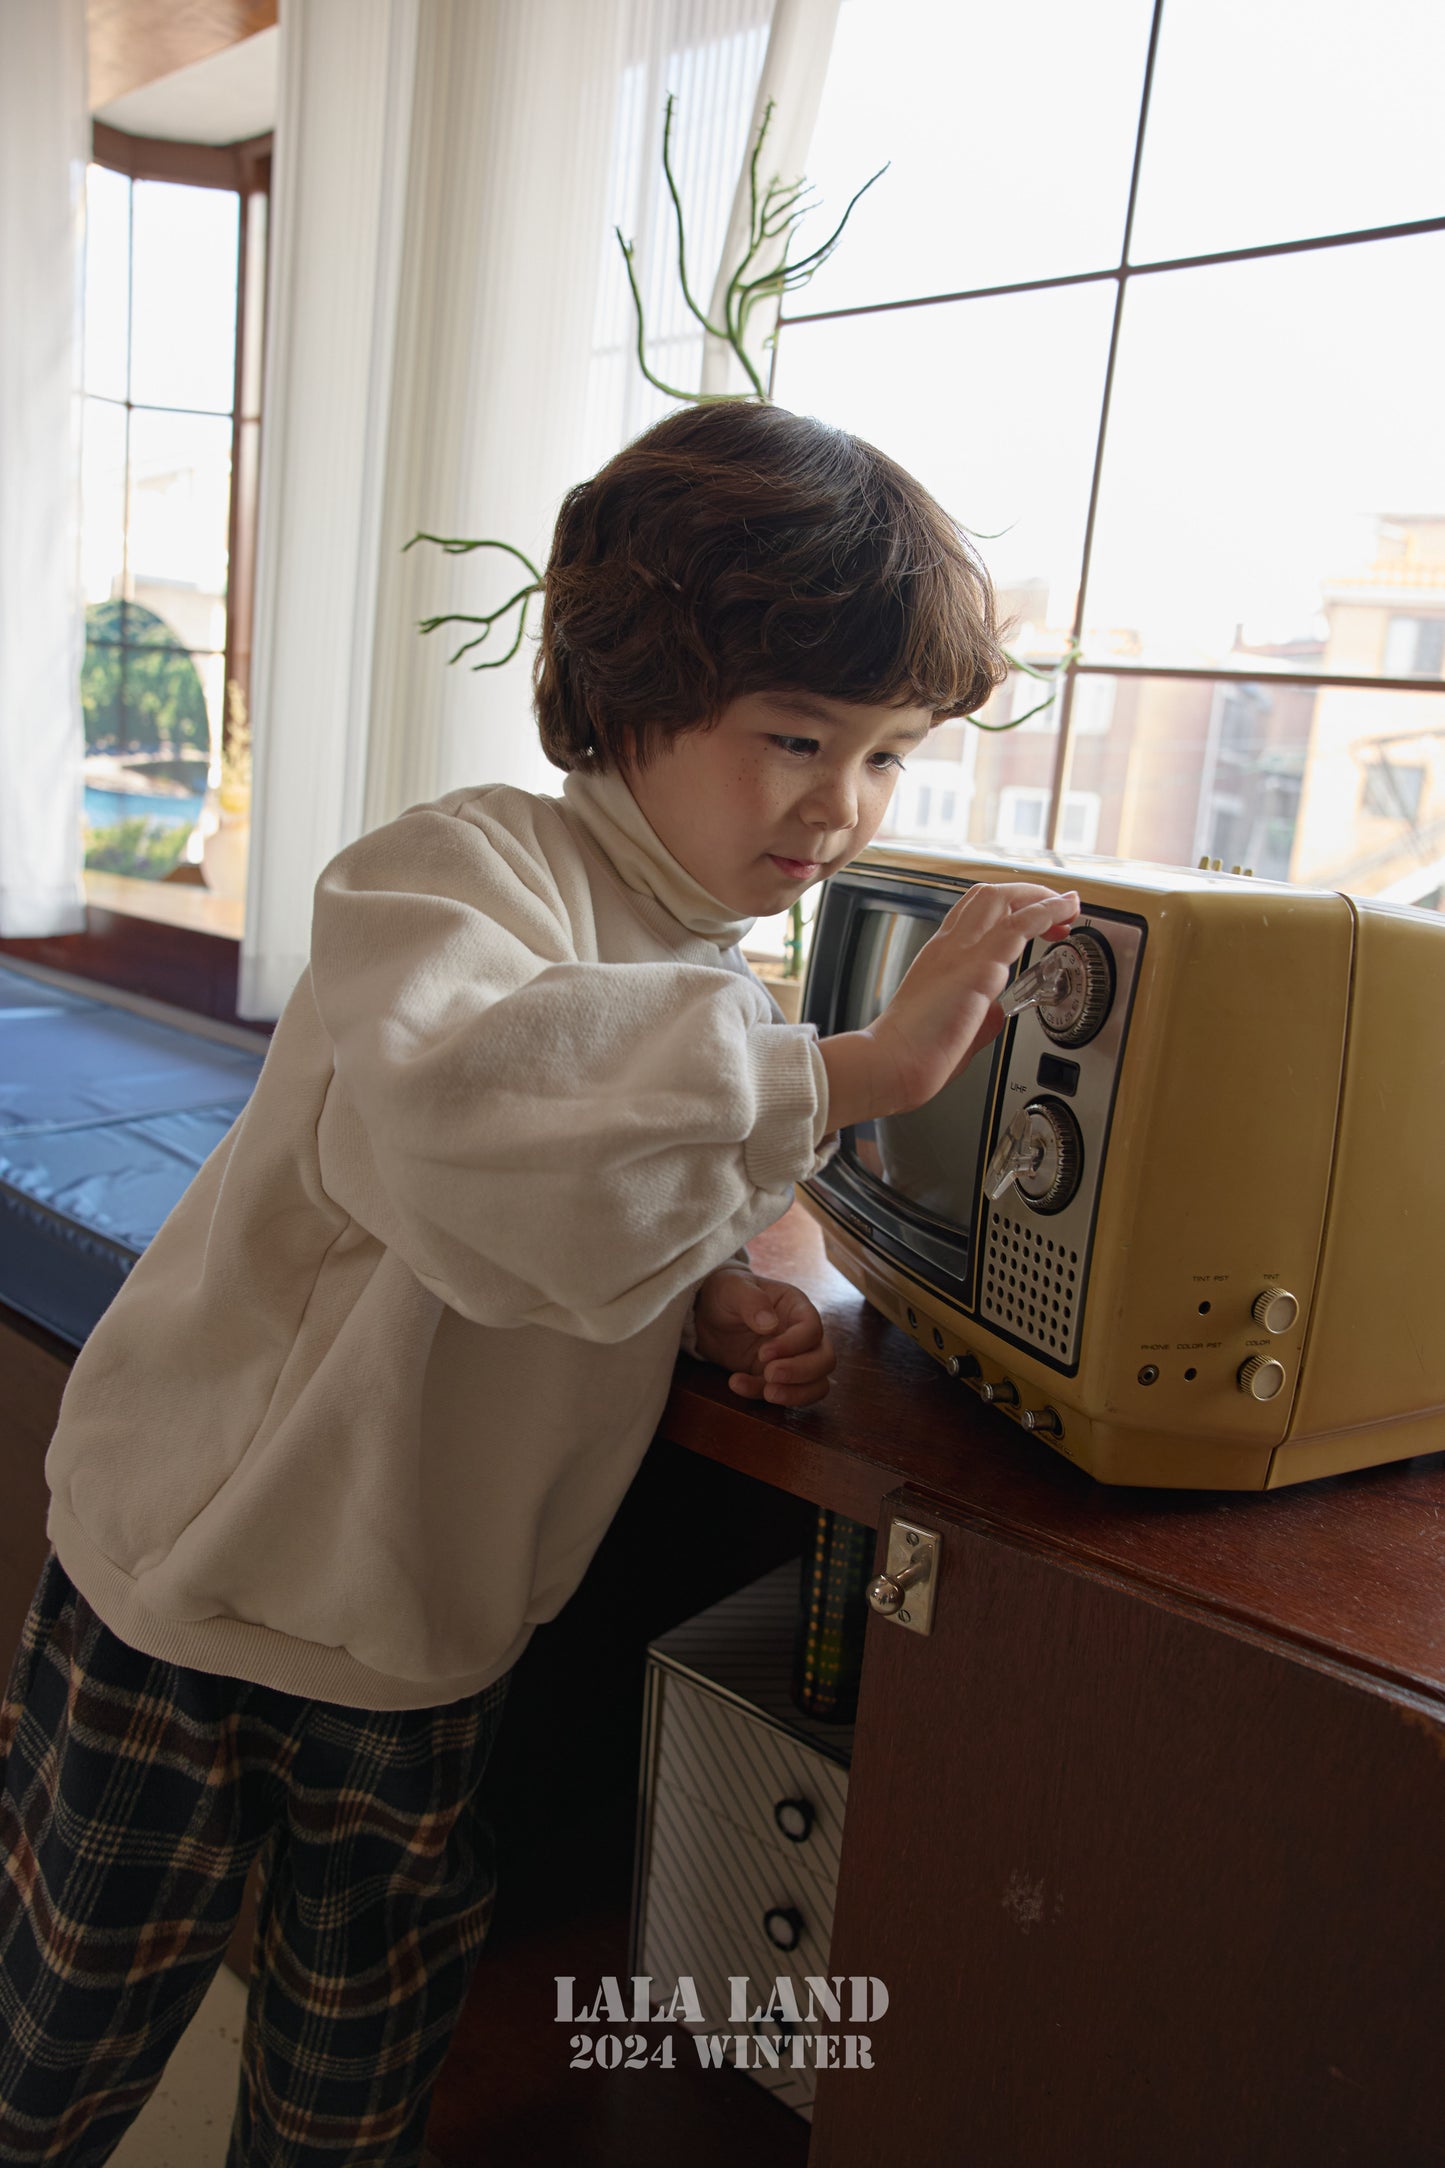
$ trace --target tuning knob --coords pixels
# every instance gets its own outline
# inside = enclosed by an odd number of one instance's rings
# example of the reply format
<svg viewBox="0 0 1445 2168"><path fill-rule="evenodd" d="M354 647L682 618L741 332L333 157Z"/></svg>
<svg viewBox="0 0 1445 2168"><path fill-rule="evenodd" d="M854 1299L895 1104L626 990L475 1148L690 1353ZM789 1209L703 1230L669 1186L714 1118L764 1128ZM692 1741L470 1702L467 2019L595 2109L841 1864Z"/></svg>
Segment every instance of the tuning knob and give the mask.
<svg viewBox="0 0 1445 2168"><path fill-rule="evenodd" d="M999 996L999 1006L1008 1017L1029 1006L1036 1006L1044 1031L1057 1043L1067 1046L1083 1045L1097 1034L1112 1007L1115 985L1113 954L1104 938L1088 928L1078 928L1064 940L1048 948L1037 962L1021 973Z"/></svg>
<svg viewBox="0 0 1445 2168"><path fill-rule="evenodd" d="M1095 1036L1108 1015L1114 996L1115 977L1112 952L1101 938L1088 929L1078 929L1062 945L1069 955L1066 983L1058 994L1041 999L1038 1010L1043 1028L1055 1042L1070 1047L1084 1044Z"/></svg>
<svg viewBox="0 0 1445 2168"><path fill-rule="evenodd" d="M1252 1306L1251 1315L1260 1326L1271 1334L1288 1332L1296 1322L1299 1312L1299 1302L1291 1292L1277 1288L1271 1288L1259 1293Z"/></svg>
<svg viewBox="0 0 1445 2168"><path fill-rule="evenodd" d="M1019 1396L1016 1387L1005 1378L994 1382L983 1383L978 1389L980 1398L989 1403L1002 1406L1012 1406L1017 1404Z"/></svg>
<svg viewBox="0 0 1445 2168"><path fill-rule="evenodd" d="M1248 1358L1241 1366L1237 1374L1238 1388L1256 1401L1267 1402L1276 1397L1286 1384L1286 1373L1282 1364L1276 1359L1255 1355Z"/></svg>
<svg viewBox="0 0 1445 2168"><path fill-rule="evenodd" d="M1076 1119L1062 1100L1045 1096L1028 1102L1015 1116L996 1147L984 1174L984 1189L994 1202L1013 1184L1035 1212L1048 1215L1062 1211L1076 1192L1083 1166L1083 1139Z"/></svg>

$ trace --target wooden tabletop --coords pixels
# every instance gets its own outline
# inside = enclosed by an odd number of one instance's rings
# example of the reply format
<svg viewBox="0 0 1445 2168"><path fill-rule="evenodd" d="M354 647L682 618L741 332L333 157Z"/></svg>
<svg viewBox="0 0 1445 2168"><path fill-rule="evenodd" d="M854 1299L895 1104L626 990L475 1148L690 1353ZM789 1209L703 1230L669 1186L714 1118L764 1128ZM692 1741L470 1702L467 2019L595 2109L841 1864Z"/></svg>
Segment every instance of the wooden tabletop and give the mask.
<svg viewBox="0 0 1445 2168"><path fill-rule="evenodd" d="M1445 1699L1445 1452L1269 1493L1152 1490L1101 1485L976 1398L878 1313L828 1264L816 1223L797 1205L749 1247L755 1269L804 1287L822 1312L839 1355L831 1393L817 1408L789 1411L737 1400L719 1369L683 1358L662 1422L661 1436L859 1521L877 1525L882 1499L903 1485L929 1492L969 1517L1035 1546L1065 1551L1082 1564L1207 1606L1244 1627L1302 1643L1318 1660L1346 1663L1437 1701Z"/></svg>

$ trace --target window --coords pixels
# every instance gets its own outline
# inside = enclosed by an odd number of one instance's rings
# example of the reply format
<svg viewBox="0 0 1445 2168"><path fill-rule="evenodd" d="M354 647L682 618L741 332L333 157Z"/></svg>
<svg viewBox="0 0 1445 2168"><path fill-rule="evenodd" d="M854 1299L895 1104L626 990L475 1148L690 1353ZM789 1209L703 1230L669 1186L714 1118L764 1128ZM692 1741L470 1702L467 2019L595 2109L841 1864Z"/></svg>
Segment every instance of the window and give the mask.
<svg viewBox="0 0 1445 2168"><path fill-rule="evenodd" d="M1436 427L1436 358L1445 339L1445 195L1428 84L1445 65L1445 13L1431 0L1380 0L1364 37L1348 0L1323 0L1306 23L1293 0L1040 0L1028 10L959 9L942 0L844 0L809 170L827 200L842 200L886 158L893 164L778 334L774 396L855 430L907 465L972 532L995 578L1015 655L1041 669L1077 649L1059 698L1013 733L961 732L956 752L962 840L1047 843L1191 865L1204 852L1279 878L1436 907L1445 855L1445 440ZM955 163L958 83L1029 86L971 103L968 177ZM1047 688L1016 672L987 706L990 725L1035 707ZM1385 746L1393 775L1417 771L1388 811L1376 753ZM998 215L978 215L985 184Z"/></svg>
<svg viewBox="0 0 1445 2168"><path fill-rule="evenodd" d="M1009 786L1002 792L998 826L998 840L1003 843L1035 848L1044 844L1049 804L1047 791Z"/></svg>
<svg viewBox="0 0 1445 2168"><path fill-rule="evenodd" d="M88 170L82 493L82 571L87 614L82 696L86 732L85 819L87 868L151 880L175 875L201 859L198 820L208 786L218 782L223 743L244 717L249 680L250 578L259 428L261 329L269 151L264 143L225 150L124 137L97 125L96 160Z"/></svg>
<svg viewBox="0 0 1445 2168"><path fill-rule="evenodd" d="M196 799L215 769L228 682L248 692L271 137L220 147L125 135L96 120L88 192L82 465L82 570L89 620L81 698L87 721L86 828L112 831L106 860L92 848L85 932L2 945L38 964L235 1022L241 902L207 891L193 861ZM219 238L214 260L198 245Z"/></svg>
<svg viewBox="0 0 1445 2168"><path fill-rule="evenodd" d="M1395 676L1441 677L1445 658L1445 616L1430 618L1391 616L1388 622L1384 655L1385 674Z"/></svg>
<svg viewBox="0 0 1445 2168"><path fill-rule="evenodd" d="M1427 770L1421 765L1396 763L1380 748L1365 773L1362 804L1364 811L1379 818L1415 823L1418 814Z"/></svg>
<svg viewBox="0 0 1445 2168"><path fill-rule="evenodd" d="M881 835L918 840L957 841L963 833L962 810L968 804L968 791L961 781L957 758L938 757L939 741L952 726L942 725L930 735L926 754L921 749L910 758L901 776L880 829Z"/></svg>
<svg viewBox="0 0 1445 2168"><path fill-rule="evenodd" d="M1001 792L996 840L1001 844L1028 849L1044 847L1050 802L1048 790L1010 786ZM1089 853L1094 850L1098 832L1100 803L1096 794L1071 792L1064 797L1057 848L1066 853Z"/></svg>

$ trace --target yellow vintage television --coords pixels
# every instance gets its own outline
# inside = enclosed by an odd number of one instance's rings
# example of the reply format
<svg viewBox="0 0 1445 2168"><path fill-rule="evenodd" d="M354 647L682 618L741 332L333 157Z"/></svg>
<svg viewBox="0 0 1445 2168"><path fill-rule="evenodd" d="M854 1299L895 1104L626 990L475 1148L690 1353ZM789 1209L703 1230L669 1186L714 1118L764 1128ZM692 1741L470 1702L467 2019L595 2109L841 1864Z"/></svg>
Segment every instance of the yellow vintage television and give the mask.
<svg viewBox="0 0 1445 2168"><path fill-rule="evenodd" d="M957 896L974 880L1029 879L1079 890L1083 916L1066 943L1034 942L1003 998L1014 1011L1002 1036L923 1109L845 1131L838 1154L804 1189L836 1267L961 1382L1101 1481L1258 1490L1445 1449L1445 918L1330 892L1113 860L876 845L826 885L816 930L803 1014L825 1035L869 1024Z"/></svg>

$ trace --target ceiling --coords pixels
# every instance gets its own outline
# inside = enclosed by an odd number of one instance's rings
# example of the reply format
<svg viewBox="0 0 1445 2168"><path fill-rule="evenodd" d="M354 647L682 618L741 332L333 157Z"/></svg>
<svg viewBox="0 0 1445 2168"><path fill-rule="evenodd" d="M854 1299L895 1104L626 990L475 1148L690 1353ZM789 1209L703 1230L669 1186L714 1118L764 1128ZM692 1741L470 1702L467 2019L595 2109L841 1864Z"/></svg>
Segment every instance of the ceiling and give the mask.
<svg viewBox="0 0 1445 2168"><path fill-rule="evenodd" d="M93 118L130 135L212 145L232 145L271 132L275 124L280 29L272 28L111 101L94 112Z"/></svg>
<svg viewBox="0 0 1445 2168"><path fill-rule="evenodd" d="M275 31L279 0L87 0L87 36L91 111L102 111L144 87L192 68L265 31ZM114 120L110 123L134 133L172 131L144 130L133 122ZM210 138L191 135L191 140L238 140L237 136Z"/></svg>

